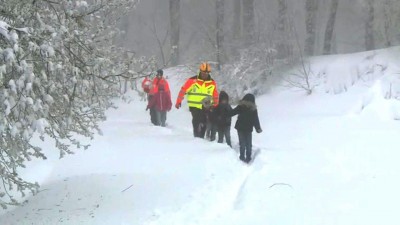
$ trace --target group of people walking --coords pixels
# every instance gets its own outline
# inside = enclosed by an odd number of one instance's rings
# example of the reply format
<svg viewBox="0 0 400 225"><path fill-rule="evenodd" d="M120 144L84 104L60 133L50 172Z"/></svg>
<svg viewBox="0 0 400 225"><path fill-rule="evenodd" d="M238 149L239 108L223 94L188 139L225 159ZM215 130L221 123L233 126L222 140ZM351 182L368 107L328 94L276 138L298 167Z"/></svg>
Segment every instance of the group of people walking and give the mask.
<svg viewBox="0 0 400 225"><path fill-rule="evenodd" d="M262 131L259 120L257 108L255 102L255 98L253 94L246 94L235 108L231 107L228 93L224 91L218 92L216 82L210 77L211 67L207 62L200 65L198 75L189 78L182 86L177 97L175 105L176 109L180 109L186 94L187 97L187 103L192 116L193 136L200 138L207 138L213 142L216 138L216 134L218 134L218 142L223 144L224 138L228 145L232 147L230 132L231 124L231 117L238 115L235 127L238 133L240 150L240 154L239 159L247 163L251 161L252 145L252 133L254 127L257 133L261 133ZM154 125L161 126L165 126L167 112L171 110L172 103L171 99L171 95L168 82L163 76L163 70L158 70L155 78L151 80L147 77L143 80L142 85L143 89L148 95L148 104L146 109L150 110L151 121Z"/></svg>

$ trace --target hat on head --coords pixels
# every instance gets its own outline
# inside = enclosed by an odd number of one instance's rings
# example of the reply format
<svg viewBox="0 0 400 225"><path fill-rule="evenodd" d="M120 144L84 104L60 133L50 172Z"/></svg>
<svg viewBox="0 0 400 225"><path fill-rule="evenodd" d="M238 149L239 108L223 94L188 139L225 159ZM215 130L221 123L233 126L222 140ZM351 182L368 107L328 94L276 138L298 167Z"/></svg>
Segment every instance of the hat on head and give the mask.
<svg viewBox="0 0 400 225"><path fill-rule="evenodd" d="M245 101L246 101L250 102L255 103L255 96L252 94L249 93L245 95L242 100Z"/></svg>
<svg viewBox="0 0 400 225"><path fill-rule="evenodd" d="M157 75L161 75L162 77L163 73L163 70L162 69L158 69L157 71Z"/></svg>
<svg viewBox="0 0 400 225"><path fill-rule="evenodd" d="M201 72L205 72L210 73L211 71L211 67L209 63L205 62L204 62L200 64L199 68Z"/></svg>

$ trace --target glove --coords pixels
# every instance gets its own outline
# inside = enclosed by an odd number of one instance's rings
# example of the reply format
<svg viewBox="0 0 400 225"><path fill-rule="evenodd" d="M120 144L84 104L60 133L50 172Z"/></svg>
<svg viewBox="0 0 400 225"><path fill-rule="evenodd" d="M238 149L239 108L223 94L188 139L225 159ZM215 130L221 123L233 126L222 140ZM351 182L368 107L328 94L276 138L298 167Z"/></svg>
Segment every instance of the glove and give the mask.
<svg viewBox="0 0 400 225"><path fill-rule="evenodd" d="M176 103L175 108L178 109L181 107L181 103Z"/></svg>
<svg viewBox="0 0 400 225"><path fill-rule="evenodd" d="M257 129L256 132L258 133L262 133L262 129L260 128L261 129Z"/></svg>
<svg viewBox="0 0 400 225"><path fill-rule="evenodd" d="M146 111L150 110L149 109L148 105L146 108Z"/></svg>

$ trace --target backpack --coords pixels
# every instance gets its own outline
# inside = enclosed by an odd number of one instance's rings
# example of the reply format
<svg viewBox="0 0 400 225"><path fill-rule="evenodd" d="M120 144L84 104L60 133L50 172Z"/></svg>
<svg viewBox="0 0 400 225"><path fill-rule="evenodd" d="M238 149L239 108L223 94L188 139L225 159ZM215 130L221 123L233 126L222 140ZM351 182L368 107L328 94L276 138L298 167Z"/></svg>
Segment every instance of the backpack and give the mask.
<svg viewBox="0 0 400 225"><path fill-rule="evenodd" d="M152 83L150 79L145 79L142 84L142 87L144 92L149 93L151 89Z"/></svg>

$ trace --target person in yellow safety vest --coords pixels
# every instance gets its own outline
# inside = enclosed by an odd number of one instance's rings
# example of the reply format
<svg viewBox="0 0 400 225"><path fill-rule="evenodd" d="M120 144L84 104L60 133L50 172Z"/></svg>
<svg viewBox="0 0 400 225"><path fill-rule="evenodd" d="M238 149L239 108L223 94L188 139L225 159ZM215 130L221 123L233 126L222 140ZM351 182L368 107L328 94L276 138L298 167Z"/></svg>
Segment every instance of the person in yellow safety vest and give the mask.
<svg viewBox="0 0 400 225"><path fill-rule="evenodd" d="M187 95L187 101L190 111L192 115L192 119L193 131L194 137L204 138L206 129L206 113L203 107L203 100L207 97L211 99L211 105L214 107L218 105L218 99L219 95L217 89L217 85L215 81L210 77L211 68L209 63L202 63L200 66L200 70L199 74L188 79L182 87L178 95L175 106L178 110L180 107L185 95Z"/></svg>

